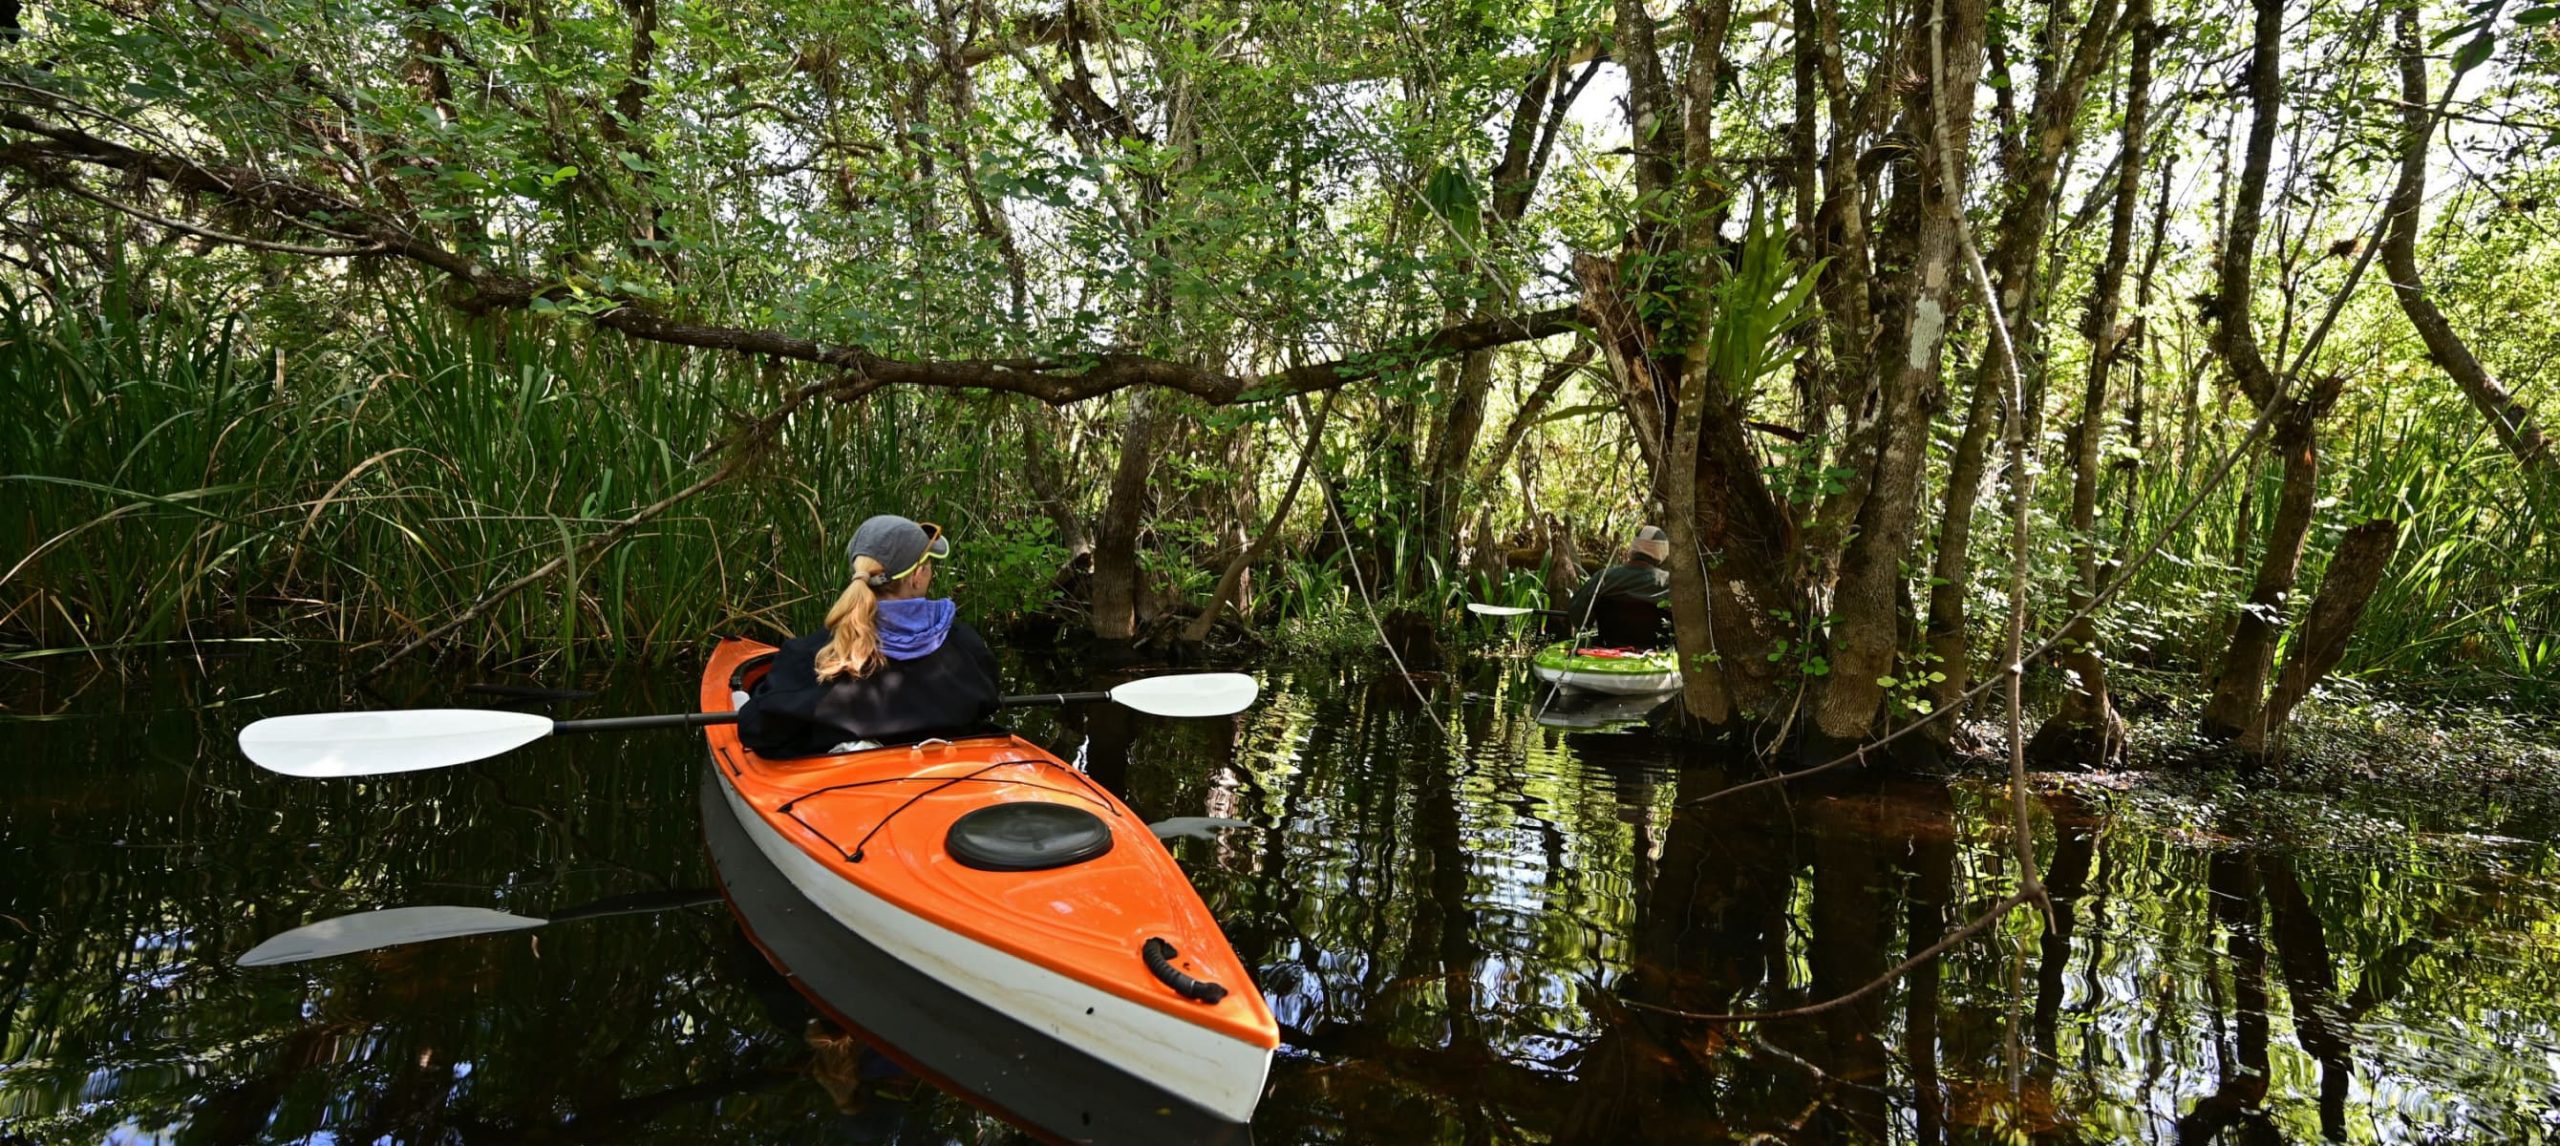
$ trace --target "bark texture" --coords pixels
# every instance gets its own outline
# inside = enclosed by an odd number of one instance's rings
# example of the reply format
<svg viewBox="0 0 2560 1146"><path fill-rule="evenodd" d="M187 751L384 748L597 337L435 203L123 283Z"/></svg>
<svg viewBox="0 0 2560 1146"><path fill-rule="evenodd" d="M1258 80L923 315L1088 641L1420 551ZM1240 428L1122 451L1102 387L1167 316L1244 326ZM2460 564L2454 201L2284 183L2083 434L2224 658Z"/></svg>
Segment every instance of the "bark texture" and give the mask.
<svg viewBox="0 0 2560 1146"><path fill-rule="evenodd" d="M2323 379L2301 398L2286 398L2271 445L2281 467L2278 498L2250 595L2239 612L2201 721L2201 730L2210 740L2237 741L2242 748L2255 748L2266 710L2267 682L2301 569L2304 550L2314 517L2318 478L2317 421L2337 398L2339 379Z"/></svg>
<svg viewBox="0 0 2560 1146"><path fill-rule="evenodd" d="M1090 623L1094 636L1105 640L1126 641L1135 638L1139 622L1138 609L1142 586L1137 550L1138 536L1144 520L1148 480L1151 476L1166 398L1141 392L1133 396L1109 493L1095 538Z"/></svg>
<svg viewBox="0 0 2560 1146"><path fill-rule="evenodd" d="M2320 590L2297 632L2262 721L2242 747L2257 749L2281 733L2293 710L2343 658L2355 628L2397 549L2398 522L2379 518L2354 527L2341 540L2323 578Z"/></svg>
<svg viewBox="0 0 2560 1146"><path fill-rule="evenodd" d="M2269 167L2280 114L2280 73L2283 0L2254 0L2253 42L2248 87L2252 118L2220 266L2214 344L2236 381L2262 412L2275 413L2271 450L2281 467L2278 493L2250 594L2235 618L2199 725L2203 736L2253 751L2262 741L2269 674L2301 568L2303 552L2314 517L2319 469L2317 422L2337 399L2344 379L2334 376L2315 379L2301 393L2290 393L2259 347L2252 317L2254 246L2260 227Z"/></svg>
<svg viewBox="0 0 2560 1146"><path fill-rule="evenodd" d="M2038 46L2034 99L2023 138L2002 140L2003 199L1986 264L1999 288L2000 311L2032 392L2040 393L2042 373L2038 317L2042 304L2041 258L2051 226L2054 198L2092 77L2105 59L2119 23L2113 0L2098 0L2074 32L2059 4L2050 10ZM1950 460L1950 485L1941 513L1925 630L1933 670L1945 676L1926 690L1931 712L1939 716L1926 731L1942 746L1952 733L1971 671L1967 600L1972 564L1972 519L1992 468L1988 453L1993 435L2006 427L2007 403L1999 399L2003 375L1987 351L1969 390L1964 426Z"/></svg>

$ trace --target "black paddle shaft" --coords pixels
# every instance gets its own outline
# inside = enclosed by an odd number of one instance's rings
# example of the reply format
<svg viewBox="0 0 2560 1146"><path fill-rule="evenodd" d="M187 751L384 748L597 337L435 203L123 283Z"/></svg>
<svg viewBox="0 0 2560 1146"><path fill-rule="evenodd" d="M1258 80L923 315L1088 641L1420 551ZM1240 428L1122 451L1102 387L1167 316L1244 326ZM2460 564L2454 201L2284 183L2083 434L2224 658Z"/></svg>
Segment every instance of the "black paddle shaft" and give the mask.
<svg viewBox="0 0 2560 1146"><path fill-rule="evenodd" d="M685 713L554 721L552 730L554 734L651 730L665 728L692 728L736 723L738 716L735 712L711 712L707 713ZM1108 691L1023 694L999 697L998 707L1056 706L1110 700Z"/></svg>

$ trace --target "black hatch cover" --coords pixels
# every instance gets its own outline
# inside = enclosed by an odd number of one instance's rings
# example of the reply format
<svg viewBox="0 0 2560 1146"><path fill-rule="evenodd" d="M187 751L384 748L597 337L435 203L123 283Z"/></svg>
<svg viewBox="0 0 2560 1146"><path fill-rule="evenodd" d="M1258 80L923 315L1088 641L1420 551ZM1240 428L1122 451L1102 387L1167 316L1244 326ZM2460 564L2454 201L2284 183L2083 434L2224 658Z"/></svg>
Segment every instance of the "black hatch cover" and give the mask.
<svg viewBox="0 0 2560 1146"><path fill-rule="evenodd" d="M1091 811L1064 804L1037 801L1020 801L993 805L967 813L953 822L946 839L946 848L958 862L976 869L998 871L1035 871L1068 866L1104 855L1113 847L1109 826Z"/></svg>

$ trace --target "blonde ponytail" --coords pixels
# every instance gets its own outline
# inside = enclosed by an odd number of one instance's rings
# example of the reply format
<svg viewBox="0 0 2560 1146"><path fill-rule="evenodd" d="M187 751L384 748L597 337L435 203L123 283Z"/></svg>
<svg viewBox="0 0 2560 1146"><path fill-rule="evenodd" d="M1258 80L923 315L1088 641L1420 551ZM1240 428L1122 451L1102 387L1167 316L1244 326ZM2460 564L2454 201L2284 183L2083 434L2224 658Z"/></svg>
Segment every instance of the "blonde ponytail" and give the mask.
<svg viewBox="0 0 2560 1146"><path fill-rule="evenodd" d="M842 675L858 679L868 675L882 660L875 620L877 598L871 579L885 574L885 568L873 557L861 556L854 561L855 576L826 616L826 626L832 633L831 642L820 648L815 657L816 676L822 683Z"/></svg>

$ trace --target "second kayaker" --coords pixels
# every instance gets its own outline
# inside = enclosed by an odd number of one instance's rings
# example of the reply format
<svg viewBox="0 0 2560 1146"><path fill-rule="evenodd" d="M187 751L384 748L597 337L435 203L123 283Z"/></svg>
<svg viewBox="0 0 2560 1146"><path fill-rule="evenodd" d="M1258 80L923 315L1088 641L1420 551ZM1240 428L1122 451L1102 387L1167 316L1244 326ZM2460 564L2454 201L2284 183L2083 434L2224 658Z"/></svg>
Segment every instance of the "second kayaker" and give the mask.
<svg viewBox="0 0 2560 1146"><path fill-rule="evenodd" d="M939 527L895 515L878 515L861 522L847 548L854 576L827 615L825 627L780 645L762 685L739 709L740 740L758 753L774 757L810 756L845 750L861 741L888 744L987 730L999 699L996 660L977 631L956 617L956 601L928 596L936 564L951 548Z"/></svg>
<svg viewBox="0 0 2560 1146"><path fill-rule="evenodd" d="M1622 564L1610 566L1581 583L1564 609L1564 625L1586 636L1596 630L1596 646L1652 650L1666 645L1669 575L1663 564L1669 553L1668 533L1654 524L1640 527Z"/></svg>

